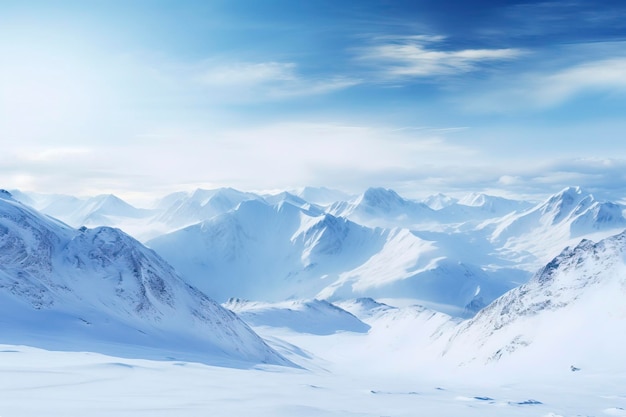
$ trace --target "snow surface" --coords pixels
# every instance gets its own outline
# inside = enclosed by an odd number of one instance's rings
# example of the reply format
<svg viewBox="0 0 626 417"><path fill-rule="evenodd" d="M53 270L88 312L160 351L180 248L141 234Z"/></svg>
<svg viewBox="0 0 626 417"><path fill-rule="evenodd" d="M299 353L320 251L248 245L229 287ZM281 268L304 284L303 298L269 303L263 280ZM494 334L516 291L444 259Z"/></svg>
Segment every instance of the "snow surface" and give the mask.
<svg viewBox="0 0 626 417"><path fill-rule="evenodd" d="M156 361L107 356L99 354L44 351L24 346L0 345L0 368L4 377L0 381L0 414L19 417L46 416L198 416L212 415L219 416L247 415L264 416L387 416L400 417L420 415L436 416L544 416L559 417L622 415L626 405L626 368L624 362L598 356L596 362L607 365L601 373L590 363L580 364L580 370L573 372L567 362L540 362L516 366L496 361L488 365L457 367L449 356L441 356L435 341L444 339L464 324L445 315L418 306L399 308L381 304L371 299L344 301L343 306L358 311L371 327L368 333L345 331L322 335L266 325L255 327L277 351L301 367L257 366L251 369L236 369L178 360ZM266 311L269 305L253 307L250 303L233 300L230 304ZM279 310L288 317L291 313L284 303ZM459 348L472 348L465 339Z"/></svg>
<svg viewBox="0 0 626 417"><path fill-rule="evenodd" d="M285 294L330 292L331 302L314 298L262 301L230 300L225 306L240 313L248 325L187 284L162 258L115 228L74 229L15 202L7 192L0 192L0 344L0 416L242 416L528 416L557 417L626 415L626 363L622 357L626 336L626 234L623 230L623 208L619 204L598 201L578 188L570 188L530 208L485 218L470 209L461 215L476 216L457 224L457 216L433 228L405 228L400 207L422 207L406 204L384 189L371 193L385 199L377 207L389 208L391 228L369 227L327 212L324 208L283 194L274 199L250 198L213 217L164 237L202 262L210 259L249 274L219 281L218 288L254 288L261 295L287 286ZM523 280L515 271L529 272L537 264L538 272L526 283L501 295L469 320L443 313L462 293L472 294L467 317L480 310L481 292L497 298L497 286ZM394 303L432 278L430 306ZM381 291L379 299L361 297L360 292ZM345 253L352 264L348 270L336 255ZM162 204L169 206L186 197L180 193ZM297 272L290 281L280 274L292 268ZM572 241L571 247L549 255L561 244ZM484 201L477 197L469 202L481 208ZM598 243L580 239L600 235Z"/></svg>
<svg viewBox="0 0 626 417"><path fill-rule="evenodd" d="M547 378L519 375L449 374L433 373L430 368L417 369L409 365L402 371L371 370L370 363L390 361L388 357L372 357L370 362L360 362L350 373L338 365L337 359L351 353L340 348L330 349L340 341L336 336L302 337L312 355L328 353L325 358L315 356L316 360L324 363L327 369L301 370L290 368L268 367L246 370L216 367L195 363L176 361L161 362L113 357L90 353L49 352L22 346L0 345L0 368L3 376L0 380L0 415L18 417L143 416L147 417L212 416L266 416L270 417L317 416L406 417L420 415L436 417L533 416L547 417L608 416L624 415L626 399L623 389L626 384L625 374L616 372L601 376L584 372L567 372ZM396 357L392 362L401 363L410 358Z"/></svg>
<svg viewBox="0 0 626 417"><path fill-rule="evenodd" d="M343 331L366 333L371 327L347 311L323 300L307 300L287 301L276 303L253 302L237 299L231 299L222 305L234 312L251 326L266 326L291 329L298 332L325 335Z"/></svg>

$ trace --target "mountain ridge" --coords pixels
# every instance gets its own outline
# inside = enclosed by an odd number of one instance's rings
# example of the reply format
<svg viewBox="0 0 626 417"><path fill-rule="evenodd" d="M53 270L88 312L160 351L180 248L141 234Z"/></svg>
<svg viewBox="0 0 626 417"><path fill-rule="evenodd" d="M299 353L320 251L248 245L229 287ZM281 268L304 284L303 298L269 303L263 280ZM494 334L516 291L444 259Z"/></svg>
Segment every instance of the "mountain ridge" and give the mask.
<svg viewBox="0 0 626 417"><path fill-rule="evenodd" d="M170 266L155 253L118 229L107 227L72 229L62 223L43 216L4 194L0 201L0 289L3 335L4 340L51 340L58 344L78 348L82 346L113 346L117 343L162 350L171 349L200 360L222 360L289 364L233 314L181 279Z"/></svg>
<svg viewBox="0 0 626 417"><path fill-rule="evenodd" d="M584 364L590 367L617 361L621 354L617 350L625 338L619 329L623 327L626 310L622 301L626 293L626 231L595 243L584 238L576 247L569 247L539 270L529 282L506 293L481 311L473 318L462 324L448 341L445 354L462 359L466 363L477 362L487 363L501 361L512 363L517 360L532 364L548 358L565 368L574 364ZM598 342L578 347L575 342L578 338ZM462 349L473 340L471 352Z"/></svg>

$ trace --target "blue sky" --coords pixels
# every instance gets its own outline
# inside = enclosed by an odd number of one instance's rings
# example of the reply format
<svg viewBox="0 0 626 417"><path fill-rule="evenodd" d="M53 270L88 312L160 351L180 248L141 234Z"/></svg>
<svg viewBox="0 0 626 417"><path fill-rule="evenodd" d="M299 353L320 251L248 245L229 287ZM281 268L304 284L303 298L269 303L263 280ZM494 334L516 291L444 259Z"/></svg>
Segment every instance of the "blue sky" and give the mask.
<svg viewBox="0 0 626 417"><path fill-rule="evenodd" d="M0 158L0 176L5 188L84 194L114 192L132 199L182 189L225 186L254 190L317 185L357 191L369 186L389 186L408 196L442 192L486 191L506 195L544 195L569 185L580 185L600 195L623 194L626 182L626 148L620 143L626 128L626 4L618 1L372 1L316 2L272 1L4 1L0 5L0 135L4 150Z"/></svg>

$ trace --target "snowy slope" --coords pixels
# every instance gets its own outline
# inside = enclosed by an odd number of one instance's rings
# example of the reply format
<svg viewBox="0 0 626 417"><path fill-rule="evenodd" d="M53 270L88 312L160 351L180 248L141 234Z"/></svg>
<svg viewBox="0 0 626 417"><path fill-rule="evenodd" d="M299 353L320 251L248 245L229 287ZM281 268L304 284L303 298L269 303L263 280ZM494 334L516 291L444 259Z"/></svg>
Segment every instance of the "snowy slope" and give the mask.
<svg viewBox="0 0 626 417"><path fill-rule="evenodd" d="M356 222L370 226L391 227L402 227L423 230L442 230L436 225L454 225L501 217L512 212L520 212L531 207L531 203L476 193L471 194L460 200L457 200L442 194L433 195L421 202L405 199L392 190L381 188L369 188L361 195L350 201L337 202L329 207L329 212L335 215L349 218Z"/></svg>
<svg viewBox="0 0 626 417"><path fill-rule="evenodd" d="M305 299L318 297L333 300L361 297L397 297L418 299L427 304L437 305L453 315L470 315L512 287L512 279L493 276L470 262L475 258L471 250L466 250L463 256L457 256L461 246L476 246L474 241L466 242L450 239L443 244L405 229L385 229L364 227L343 218L296 206L287 201L272 205L262 201L252 200L241 203L238 208L199 224L150 240L148 244L172 264L188 280L211 296L222 302L232 297L272 302L290 299Z"/></svg>
<svg viewBox="0 0 626 417"><path fill-rule="evenodd" d="M74 196L59 194L51 194L24 192L17 190L11 190L11 194L14 199L24 204L32 207L41 212L56 218L63 217L68 217L78 209L85 200Z"/></svg>
<svg viewBox="0 0 626 417"><path fill-rule="evenodd" d="M531 207L531 203L523 201L507 199L502 197L492 196L482 193L470 193L458 201L458 204L473 207L480 207L487 211L497 214L502 215L515 211L522 211Z"/></svg>
<svg viewBox="0 0 626 417"><path fill-rule="evenodd" d="M520 213L534 206L529 202L507 199L500 197L487 195L482 193L471 193L458 201L441 208L437 213L440 222L461 222L499 218L511 213Z"/></svg>
<svg viewBox="0 0 626 417"><path fill-rule="evenodd" d="M402 248L395 245L373 256L370 260L358 268L341 274L338 280L319 293L320 296L332 299L347 299L355 297L392 298L412 298L429 307L455 316L470 317L493 300L514 286L511 282L493 277L477 266L445 258L432 257L439 251L436 247L431 248L433 252L420 257L417 252L423 250L412 245L405 247L407 258L398 260L396 250ZM421 263L426 257L427 263Z"/></svg>
<svg viewBox="0 0 626 417"><path fill-rule="evenodd" d="M384 303L379 302L369 297L363 297L361 298L340 301L335 304L339 307L349 312L360 319L367 322L368 321L379 317L392 310L396 310L398 308Z"/></svg>
<svg viewBox="0 0 626 417"><path fill-rule="evenodd" d="M405 199L391 189L377 188L369 188L362 194L351 201L337 202L329 207L329 212L334 215L348 218L358 223L373 227L409 227L419 224L432 222L436 217L435 211L423 203Z"/></svg>
<svg viewBox="0 0 626 417"><path fill-rule="evenodd" d="M213 297L221 301L234 297L257 300L276 301L292 298L312 298L345 268L353 268L362 263L381 248L386 238L383 231L369 229L345 220L313 210L306 210L284 201L274 206L259 200L251 200L242 203L234 210L206 221L154 239L147 243L171 263L189 280Z"/></svg>
<svg viewBox="0 0 626 417"><path fill-rule="evenodd" d="M71 213L63 215L57 212L56 214L42 210L47 214L52 215L64 221L74 227L86 226L90 227L99 226L107 226L114 225L122 219L138 219L150 217L153 213L151 210L139 209L132 206L114 195L108 194L89 198L84 201Z"/></svg>
<svg viewBox="0 0 626 417"><path fill-rule="evenodd" d="M429 207L434 210L439 210L450 205L457 203L459 200L441 193L431 195L422 200L422 202Z"/></svg>
<svg viewBox="0 0 626 417"><path fill-rule="evenodd" d="M203 221L233 209L238 206L241 202L251 200L259 200L262 198L256 194L243 192L230 188L222 188L210 190L198 189L190 193L174 193L163 198L156 206L162 212L154 219L173 228L179 228Z"/></svg>
<svg viewBox="0 0 626 417"><path fill-rule="evenodd" d="M349 312L323 300L307 300L287 301L276 303L255 302L236 299L229 299L223 306L233 311L251 326L266 326L290 329L297 332L321 335L329 335L341 331L364 333L371 328Z"/></svg>
<svg viewBox="0 0 626 417"><path fill-rule="evenodd" d="M341 345L348 335L342 333L331 336L310 336L300 349L310 356L328 358L318 361L324 369L304 371L287 367L243 370L177 361L152 361L115 357L83 352L54 352L20 346L0 345L0 407L4 416L21 417L99 417L122 416L145 417L202 417L264 416L277 417L415 417L536 417L623 416L626 403L624 392L626 377L623 373L588 374L583 371L538 378L530 371L523 373L503 373L499 379L486 377L484 371L459 375L413 367L394 355L396 366L384 367L388 354L383 357L373 355L366 359L354 354L350 348L364 346L354 343L348 347ZM344 367L346 359L355 359L354 366ZM348 334L362 340L362 334Z"/></svg>
<svg viewBox="0 0 626 417"><path fill-rule="evenodd" d="M626 369L623 359L623 348L626 338L626 232L595 243L585 239L576 247L566 249L543 268L526 284L507 293L460 327L450 339L446 348L446 356L464 363L477 363L504 362L513 366L548 366L552 369L568 370L572 366L588 369Z"/></svg>
<svg viewBox="0 0 626 417"><path fill-rule="evenodd" d="M17 191L12 198L34 208L43 213L58 219L73 227L89 226L87 227L118 225L129 219L134 220L151 218L156 212L149 210L136 208L114 195L109 194L86 198L78 198L73 196L58 194L25 193Z"/></svg>
<svg viewBox="0 0 626 417"><path fill-rule="evenodd" d="M501 257L513 260L527 269L537 268L558 254L563 247L574 245L582 238L601 239L617 233L626 227L626 219L623 214L625 207L615 203L599 201L578 187L568 187L527 211L518 214L514 213L494 222L484 224L483 228L491 234L490 239L496 247L500 248Z"/></svg>
<svg viewBox="0 0 626 417"><path fill-rule="evenodd" d="M159 352L176 352L183 356L201 360L226 359L253 362L285 363L283 359L269 348L261 339L233 314L181 280L171 267L156 254L119 230L105 227L74 230L13 200L8 193L3 192L0 198L0 323L3 342L28 344L66 350L105 349L119 346L153 349Z"/></svg>

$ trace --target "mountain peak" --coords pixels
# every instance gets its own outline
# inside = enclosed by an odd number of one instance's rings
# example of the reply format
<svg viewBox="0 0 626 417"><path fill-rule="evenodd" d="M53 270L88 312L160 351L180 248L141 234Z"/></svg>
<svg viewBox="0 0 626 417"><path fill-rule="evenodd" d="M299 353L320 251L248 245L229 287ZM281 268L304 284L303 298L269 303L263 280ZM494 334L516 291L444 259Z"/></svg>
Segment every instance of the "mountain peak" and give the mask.
<svg viewBox="0 0 626 417"><path fill-rule="evenodd" d="M459 202L459 204L470 206L481 206L485 204L491 197L483 193L472 193L462 198Z"/></svg>
<svg viewBox="0 0 626 417"><path fill-rule="evenodd" d="M394 190L381 187L369 187L363 194L365 197L372 198L380 197L391 198L397 198L402 199Z"/></svg>
<svg viewBox="0 0 626 417"><path fill-rule="evenodd" d="M97 196L93 198L93 200L98 202L103 206L114 205L129 206L131 205L125 202L125 201L113 194L103 194Z"/></svg>
<svg viewBox="0 0 626 417"><path fill-rule="evenodd" d="M565 188L551 197L551 200L571 200L578 199L583 196L590 195L587 193L583 192L582 188L578 186L571 186Z"/></svg>
<svg viewBox="0 0 626 417"><path fill-rule="evenodd" d="M550 213L552 218L552 224L555 224L567 218L573 211L581 212L588 208L595 200L591 194L583 192L583 190L577 186L575 187L568 187L551 197L541 205L541 212L545 214Z"/></svg>
<svg viewBox="0 0 626 417"><path fill-rule="evenodd" d="M266 201L271 205L278 205L284 202L287 202L300 207L306 207L311 205L302 198L287 191L283 191L283 192L276 194L266 196L264 199Z"/></svg>
<svg viewBox="0 0 626 417"><path fill-rule="evenodd" d="M429 207L434 210L439 210L454 204L459 201L455 198L451 197L441 193L429 196L422 201Z"/></svg>
<svg viewBox="0 0 626 417"><path fill-rule="evenodd" d="M407 205L407 200L404 199L393 190L380 187L373 187L368 189L363 193L361 201L369 206L382 208L385 209L389 209L396 207Z"/></svg>

